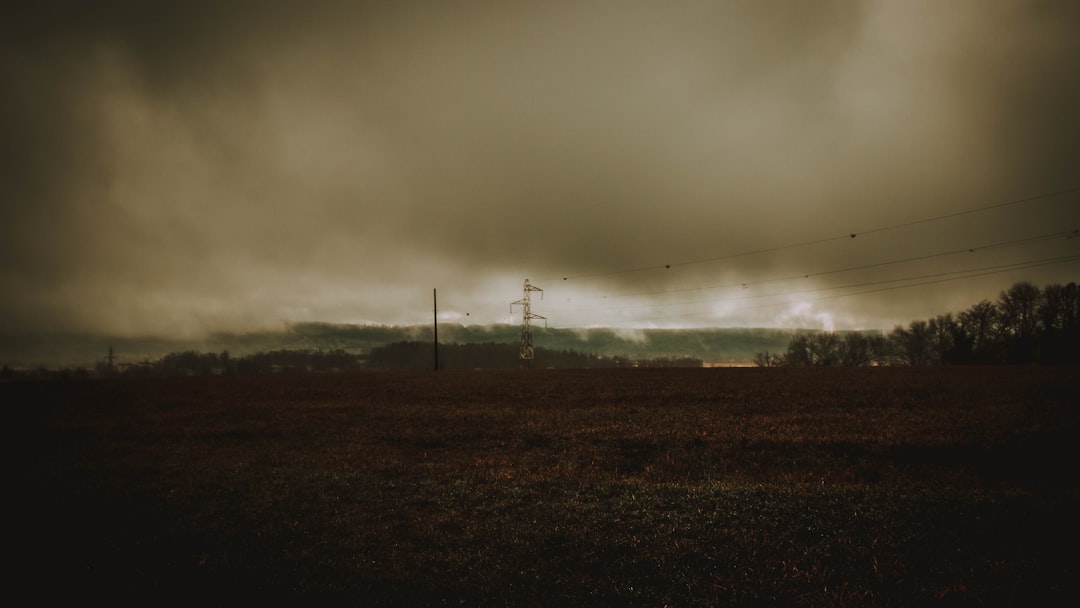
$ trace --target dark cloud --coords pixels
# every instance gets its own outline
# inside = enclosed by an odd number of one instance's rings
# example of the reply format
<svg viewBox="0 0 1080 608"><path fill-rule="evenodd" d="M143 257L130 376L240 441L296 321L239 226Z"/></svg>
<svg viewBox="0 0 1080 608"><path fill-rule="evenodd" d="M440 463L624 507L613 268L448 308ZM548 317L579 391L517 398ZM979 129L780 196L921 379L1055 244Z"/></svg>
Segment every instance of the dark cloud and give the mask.
<svg viewBox="0 0 1080 608"><path fill-rule="evenodd" d="M1075 187L1080 137L1080 11L1072 2L985 3L579 3L526 5L485 3L211 2L36 3L0 26L0 157L6 190L0 239L3 328L192 333L303 321L424 322L431 286L443 290L447 319L470 311L470 322L503 321L526 276L543 285L552 323L881 326L968 306L1017 280L1064 282L1075 279L1077 261L848 298L890 279L936 275L1075 254L1080 239L1055 239L955 256L933 255L1062 230L1080 223L1076 192L948 219L949 213ZM861 236L794 247L854 232Z"/></svg>

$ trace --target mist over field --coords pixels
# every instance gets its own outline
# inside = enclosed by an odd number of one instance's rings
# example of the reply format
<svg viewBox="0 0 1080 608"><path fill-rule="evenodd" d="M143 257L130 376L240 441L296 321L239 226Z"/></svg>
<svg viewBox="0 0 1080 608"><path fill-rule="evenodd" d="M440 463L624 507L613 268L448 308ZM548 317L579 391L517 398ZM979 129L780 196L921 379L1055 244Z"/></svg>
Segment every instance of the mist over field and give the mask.
<svg viewBox="0 0 1080 608"><path fill-rule="evenodd" d="M112 346L118 364L130 364L157 359L169 353L193 350L210 353L228 352L234 356L277 350L303 350L326 351L341 349L353 354L367 354L377 347L400 342L433 342L432 326L369 326L316 323L292 324L280 330L237 334L217 334L195 340L182 340L158 338L124 338L70 334L54 335L44 340L37 336L5 336L0 342L0 363L16 368L58 367L91 369L102 361ZM593 355L639 358L674 357L695 357L711 363L748 363L760 351L783 352L792 337L803 332L779 329L622 330L609 328L577 329L541 328L533 328L535 342L544 348L557 351L568 350ZM520 325L465 326L456 324L439 324L439 341L444 344L517 344L520 339Z"/></svg>

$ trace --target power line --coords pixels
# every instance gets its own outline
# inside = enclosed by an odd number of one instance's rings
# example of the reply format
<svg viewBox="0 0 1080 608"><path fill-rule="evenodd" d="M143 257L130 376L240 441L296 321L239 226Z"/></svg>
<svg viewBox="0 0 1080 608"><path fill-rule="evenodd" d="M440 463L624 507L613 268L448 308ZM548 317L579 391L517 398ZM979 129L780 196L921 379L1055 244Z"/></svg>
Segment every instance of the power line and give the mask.
<svg viewBox="0 0 1080 608"><path fill-rule="evenodd" d="M712 298L670 303L660 303L629 307L608 309L609 312L613 310L628 310L634 308L655 308L659 307L746 301L767 298L776 298L809 294L840 289L855 289L895 283L907 283L885 287L878 287L846 294L837 294L822 296L808 301L814 302L844 297L848 297L961 280L1074 261L1080 261L1080 254L989 266L978 268L905 277L802 290L753 295L734 298ZM620 323L660 320L698 316L704 313L695 312L657 317L649 317ZM789 305L788 301L768 304L755 304L755 308Z"/></svg>
<svg viewBox="0 0 1080 608"><path fill-rule="evenodd" d="M864 231L860 234L870 234L932 222L990 210L1032 202L1064 194L1080 191L1080 187L1075 187L1054 192L1041 194L990 205L947 214L925 219L912 221L891 226Z"/></svg>
<svg viewBox="0 0 1080 608"><path fill-rule="evenodd" d="M923 255L822 271L794 274L789 276L726 284L622 294L611 294L588 299L598 299L650 296L697 291L737 288L746 288L759 285L820 277L830 275L928 260L936 258L973 253L986 250L1013 247L1052 239L1077 237L1080 233L1080 229L1073 229L1048 233L971 247L965 247Z"/></svg>
<svg viewBox="0 0 1080 608"><path fill-rule="evenodd" d="M816 288L808 290L749 296L739 299L747 299L796 295L841 289L859 288L879 285L936 279L925 283L920 283L877 289L860 293L871 293L919 285L971 278L987 275L1060 263L1069 261L1080 260L1080 254L1076 255L1066 256L1006 264L1002 264L978 268L927 274L890 279ZM842 297L856 294L839 294L827 298ZM962 275L951 278L945 278L953 275Z"/></svg>
<svg viewBox="0 0 1080 608"><path fill-rule="evenodd" d="M694 265L770 253L838 241L854 239L859 235L874 234L987 211L1000 208L1030 203L1080 191L1080 186L1026 197L921 219L865 230L857 230L845 234L772 247L752 250L706 258L616 270L576 275L567 275L560 278L564 281L611 276L651 271L672 269L672 267ZM556 280L554 277L545 280Z"/></svg>

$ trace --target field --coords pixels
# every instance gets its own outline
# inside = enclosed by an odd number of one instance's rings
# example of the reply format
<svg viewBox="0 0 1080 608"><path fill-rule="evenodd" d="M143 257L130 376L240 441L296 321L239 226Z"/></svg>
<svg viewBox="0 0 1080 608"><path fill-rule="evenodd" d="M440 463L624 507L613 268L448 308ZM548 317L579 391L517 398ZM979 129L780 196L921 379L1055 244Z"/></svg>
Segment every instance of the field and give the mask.
<svg viewBox="0 0 1080 608"><path fill-rule="evenodd" d="M348 605L611 606L805 605L809 606L1042 605L1071 592L1078 569L1080 369L1046 367L955 368L562 370L284 375L0 383L7 430L10 525L10 597L29 591L37 604L64 596L146 603L246 604L266 599Z"/></svg>

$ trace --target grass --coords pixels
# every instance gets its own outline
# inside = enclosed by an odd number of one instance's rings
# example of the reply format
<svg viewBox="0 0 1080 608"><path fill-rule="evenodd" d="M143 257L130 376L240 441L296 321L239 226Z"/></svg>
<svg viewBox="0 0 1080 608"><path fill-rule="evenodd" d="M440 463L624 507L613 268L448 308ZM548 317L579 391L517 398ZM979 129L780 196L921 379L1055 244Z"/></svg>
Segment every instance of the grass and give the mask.
<svg viewBox="0 0 1080 608"><path fill-rule="evenodd" d="M46 582L35 590L42 600L61 592L141 602L240 604L263 598L350 605L623 605L627 606L798 605L816 606L1007 605L1047 602L1067 591L1077 571L1077 472L1080 377L1075 368L1011 367L1007 368L707 369L397 373L0 383L14 457L8 461L19 511L13 524L20 564L15 580Z"/></svg>

